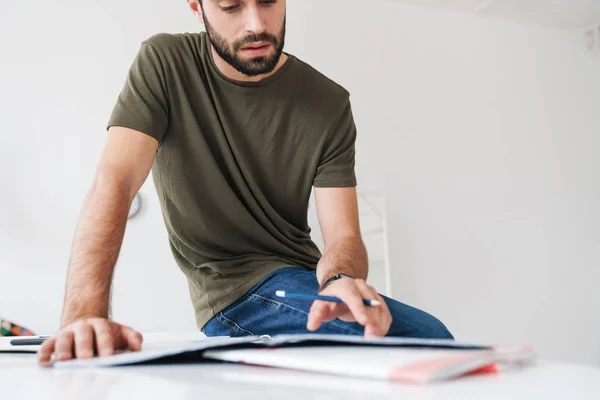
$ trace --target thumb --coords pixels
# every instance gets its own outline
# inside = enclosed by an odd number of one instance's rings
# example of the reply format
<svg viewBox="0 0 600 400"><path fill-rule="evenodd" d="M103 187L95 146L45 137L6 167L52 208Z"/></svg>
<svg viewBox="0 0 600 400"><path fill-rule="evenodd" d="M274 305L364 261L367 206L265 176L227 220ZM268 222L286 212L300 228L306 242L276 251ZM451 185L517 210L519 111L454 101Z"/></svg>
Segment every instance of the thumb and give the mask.
<svg viewBox="0 0 600 400"><path fill-rule="evenodd" d="M126 326L121 326L121 335L125 342L126 346L132 350L140 350L143 339L142 335L138 332L131 328Z"/></svg>

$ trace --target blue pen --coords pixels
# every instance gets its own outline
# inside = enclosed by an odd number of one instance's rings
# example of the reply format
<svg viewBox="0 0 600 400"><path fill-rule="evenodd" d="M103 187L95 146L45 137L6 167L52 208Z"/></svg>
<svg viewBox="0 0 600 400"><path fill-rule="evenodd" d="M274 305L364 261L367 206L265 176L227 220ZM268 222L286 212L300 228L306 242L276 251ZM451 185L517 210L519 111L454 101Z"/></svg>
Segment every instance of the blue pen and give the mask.
<svg viewBox="0 0 600 400"><path fill-rule="evenodd" d="M302 299L307 300L320 300L336 302L344 302L340 298L331 296L327 296L307 294L290 292L279 290L275 292L277 297ZM377 300L363 300L363 303L367 306L377 306L381 305L381 302Z"/></svg>

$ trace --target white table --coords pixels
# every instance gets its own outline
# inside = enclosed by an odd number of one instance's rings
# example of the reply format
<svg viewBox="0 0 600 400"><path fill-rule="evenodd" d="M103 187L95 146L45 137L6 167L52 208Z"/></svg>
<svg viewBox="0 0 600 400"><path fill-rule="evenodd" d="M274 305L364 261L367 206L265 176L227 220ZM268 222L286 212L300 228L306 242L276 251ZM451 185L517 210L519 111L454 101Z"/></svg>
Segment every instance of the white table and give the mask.
<svg viewBox="0 0 600 400"><path fill-rule="evenodd" d="M0 354L0 397L10 399L58 399L62 400L79 399L99 400L104 399L117 400L135 398L168 400L191 399L219 399L240 398L245 400L278 398L284 400L307 399L388 399L393 398L446 399L600 399L600 368L541 361L523 370L516 370L496 375L476 376L422 387L395 383L367 380L361 380L308 373L242 365L222 364L155 365L83 370L66 370L38 367L35 355L25 354ZM165 339L164 335L145 335L145 343L151 343ZM187 335L184 339L195 338L197 334Z"/></svg>

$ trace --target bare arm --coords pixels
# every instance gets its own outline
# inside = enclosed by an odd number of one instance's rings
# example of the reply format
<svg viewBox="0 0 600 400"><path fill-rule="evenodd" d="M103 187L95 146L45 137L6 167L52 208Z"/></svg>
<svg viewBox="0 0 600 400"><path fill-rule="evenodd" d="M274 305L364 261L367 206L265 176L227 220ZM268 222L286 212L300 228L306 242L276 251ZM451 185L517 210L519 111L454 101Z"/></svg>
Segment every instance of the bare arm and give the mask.
<svg viewBox="0 0 600 400"><path fill-rule="evenodd" d="M321 286L328 278L341 273L349 275L355 279L345 277L335 281L324 288L322 294L340 297L343 303L315 301L310 312L307 326L308 330L317 330L323 322L327 322L337 318L350 322L356 321L365 327L365 336L382 336L387 333L391 324L391 315L385 302L376 290L366 283L368 272L368 256L360 231L356 188L315 188L315 195L318 216L325 244L324 254L317 266L317 280ZM363 299L379 300L380 306L365 307Z"/></svg>
<svg viewBox="0 0 600 400"><path fill-rule="evenodd" d="M366 279L368 274L368 258L367 251L361 236L359 221L356 188L315 188L315 196L318 216L325 245L324 253L318 265L317 272L317 277L319 284L323 284L327 279L336 274L343 273L357 278Z"/></svg>
<svg viewBox="0 0 600 400"><path fill-rule="evenodd" d="M86 198L76 231L68 273L61 327L83 317L97 317L108 318L110 289L114 267L116 263L124 235L128 212L135 195L148 176L158 144L156 140L140 132L120 127L111 127L109 131L107 141L99 162L92 186Z"/></svg>
<svg viewBox="0 0 600 400"><path fill-rule="evenodd" d="M59 354L58 359L70 358L74 346L78 356L86 357L92 355L94 342L99 347L105 345L106 354L112 353L113 348L126 346L129 340L135 341L137 334L130 328L108 323L110 290L113 273L124 235L128 212L135 195L147 178L155 156L158 143L155 139L141 132L121 127L111 127L97 169L91 188L85 200L76 231L67 277L63 312L61 319L61 332L43 344L39 357L41 361L48 361L54 350Z"/></svg>

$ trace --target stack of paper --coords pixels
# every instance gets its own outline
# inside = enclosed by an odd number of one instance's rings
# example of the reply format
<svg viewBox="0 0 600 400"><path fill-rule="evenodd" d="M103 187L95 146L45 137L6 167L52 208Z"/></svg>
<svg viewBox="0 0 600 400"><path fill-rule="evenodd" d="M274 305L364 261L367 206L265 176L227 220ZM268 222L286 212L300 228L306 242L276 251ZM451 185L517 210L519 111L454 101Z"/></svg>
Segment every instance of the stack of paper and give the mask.
<svg viewBox="0 0 600 400"><path fill-rule="evenodd" d="M530 349L492 350L475 350L401 347L390 348L384 347L359 346L350 348L346 346L327 346L328 347L215 350L208 350L202 355L206 358L234 362L300 370L360 378L385 379L419 384L444 380L479 372L497 372L497 364L530 361L534 355Z"/></svg>
<svg viewBox="0 0 600 400"><path fill-rule="evenodd" d="M179 345L146 347L140 352L125 352L108 357L57 362L53 365L58 368L109 367L155 362L170 363L215 360L309 371L361 378L382 379L414 383L425 383L449 379L476 372L492 372L499 364L528 362L536 356L530 347L504 348L476 345L449 340L437 340L398 338L366 338L359 336L325 335L306 335L281 335L273 337L211 338Z"/></svg>

